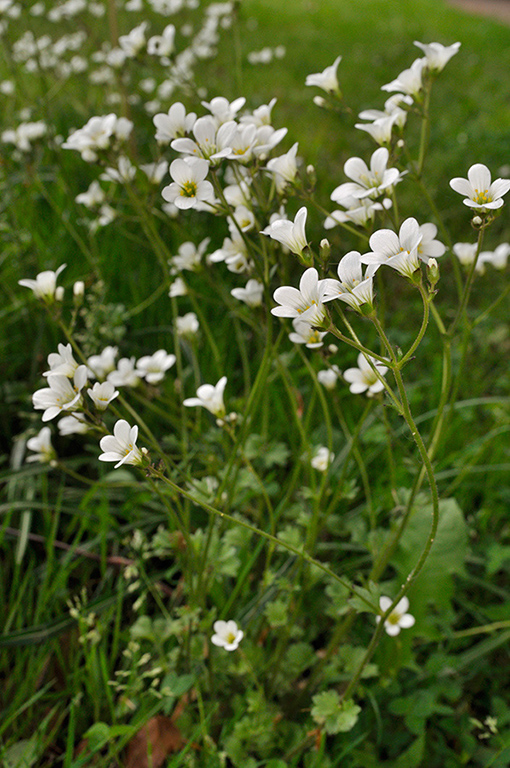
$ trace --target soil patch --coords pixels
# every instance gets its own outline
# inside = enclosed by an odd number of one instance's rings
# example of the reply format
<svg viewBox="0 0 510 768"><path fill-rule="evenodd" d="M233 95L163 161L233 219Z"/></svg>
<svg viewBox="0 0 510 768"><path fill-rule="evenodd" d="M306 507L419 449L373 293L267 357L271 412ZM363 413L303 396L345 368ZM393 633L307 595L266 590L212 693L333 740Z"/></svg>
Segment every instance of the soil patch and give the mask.
<svg viewBox="0 0 510 768"><path fill-rule="evenodd" d="M510 25L510 4L509 0L450 0L450 4L464 10L469 13L495 18L505 23Z"/></svg>

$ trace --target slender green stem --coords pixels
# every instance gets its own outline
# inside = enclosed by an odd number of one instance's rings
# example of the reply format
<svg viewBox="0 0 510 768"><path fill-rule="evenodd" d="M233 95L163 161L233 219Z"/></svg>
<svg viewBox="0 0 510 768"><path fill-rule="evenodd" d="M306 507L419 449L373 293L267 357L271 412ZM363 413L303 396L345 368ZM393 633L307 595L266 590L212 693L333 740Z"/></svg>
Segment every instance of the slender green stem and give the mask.
<svg viewBox="0 0 510 768"><path fill-rule="evenodd" d="M255 535L269 541L273 544L283 548L322 571L328 576L334 580L355 593L365 602L369 604L364 595L358 593L357 588L344 578L338 575L322 562L314 558L304 551L277 537L241 519L228 514L214 507L201 499L195 497L188 491L178 486L170 479L165 476L161 471L154 467L150 467L151 476L157 478L169 486L177 493L208 512L222 519L248 530Z"/></svg>
<svg viewBox="0 0 510 768"><path fill-rule="evenodd" d="M384 343L390 354L391 360L391 366L397 385L402 405L402 414L407 424L416 445L427 474L432 498L432 518L430 531L421 554L415 566L398 592L391 605L381 617L364 656L342 696L343 701L350 697L356 688L361 678L363 671L373 655L383 633L385 621L408 590L423 568L429 556L437 531L439 520L439 497L433 467L426 448L412 415L405 387L395 354L382 328L375 317L374 321Z"/></svg>
<svg viewBox="0 0 510 768"><path fill-rule="evenodd" d="M448 335L452 337L460 321L464 316L472 286L479 255L481 251L485 227L481 226L479 230L476 253L470 267L464 289L456 315L448 330Z"/></svg>
<svg viewBox="0 0 510 768"><path fill-rule="evenodd" d="M399 364L401 368L412 356L424 337L428 325L429 317L429 312L430 298L425 289L421 281L417 286L421 296L423 304L423 318L420 330L415 340L405 355L400 359Z"/></svg>

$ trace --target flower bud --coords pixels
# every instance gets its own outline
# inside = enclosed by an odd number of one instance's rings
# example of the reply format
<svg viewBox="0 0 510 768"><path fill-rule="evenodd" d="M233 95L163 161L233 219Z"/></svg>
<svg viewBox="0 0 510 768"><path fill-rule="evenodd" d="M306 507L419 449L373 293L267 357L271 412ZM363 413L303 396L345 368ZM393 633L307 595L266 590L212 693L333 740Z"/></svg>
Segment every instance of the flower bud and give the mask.
<svg viewBox="0 0 510 768"><path fill-rule="evenodd" d="M329 242L325 237L320 243L320 251L319 253L321 261L326 265L328 261L330 256L331 251L331 247Z"/></svg>
<svg viewBox="0 0 510 768"><path fill-rule="evenodd" d="M481 217L477 215L478 216L474 216L472 220L472 224L475 226L478 226L482 224L482 219Z"/></svg>
<svg viewBox="0 0 510 768"><path fill-rule="evenodd" d="M73 285L73 295L74 303L75 307L79 307L82 304L84 295L85 285L83 281L76 281Z"/></svg>
<svg viewBox="0 0 510 768"><path fill-rule="evenodd" d="M325 97L319 96L314 96L313 101L317 107L328 109L329 107L327 100L323 98Z"/></svg>
<svg viewBox="0 0 510 768"><path fill-rule="evenodd" d="M434 258L429 258L427 266L427 271L429 282L432 288L436 285L439 279L439 269L437 260Z"/></svg>
<svg viewBox="0 0 510 768"><path fill-rule="evenodd" d="M62 286L57 286L55 290L55 294L54 295L55 301L61 302L64 298L64 287Z"/></svg>

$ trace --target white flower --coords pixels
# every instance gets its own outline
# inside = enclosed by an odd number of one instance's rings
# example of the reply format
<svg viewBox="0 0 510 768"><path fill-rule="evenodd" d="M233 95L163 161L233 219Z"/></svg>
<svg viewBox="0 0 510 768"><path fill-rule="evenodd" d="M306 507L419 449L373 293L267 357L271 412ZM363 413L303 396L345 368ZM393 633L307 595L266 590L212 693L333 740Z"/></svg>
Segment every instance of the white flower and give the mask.
<svg viewBox="0 0 510 768"><path fill-rule="evenodd" d="M409 106L413 104L413 98L400 93L395 93L386 100L384 106L384 110L371 109L365 110L359 113L359 118L363 120L374 121L391 116L396 116L395 125L402 129L407 121L407 116L408 112L401 106L403 104Z"/></svg>
<svg viewBox="0 0 510 768"><path fill-rule="evenodd" d="M168 170L168 163L165 159L164 161L145 164L141 164L140 169L146 174L148 179L151 184L159 184L162 180L166 174Z"/></svg>
<svg viewBox="0 0 510 768"><path fill-rule="evenodd" d="M202 105L211 112L212 116L216 119L218 125L231 121L235 118L238 112L244 105L246 101L245 97L240 97L229 103L225 97L214 97L210 102L202 101Z"/></svg>
<svg viewBox="0 0 510 768"><path fill-rule="evenodd" d="M56 454L51 442L51 432L50 428L46 426L41 429L37 435L27 440L26 446L29 450L37 452L35 454L28 457L27 462L51 463L56 458Z"/></svg>
<svg viewBox="0 0 510 768"><path fill-rule="evenodd" d="M329 93L335 93L339 94L339 84L337 76L337 69L342 57L338 55L333 64L325 68L321 73L311 74L306 77L305 84L307 86L316 86L324 90Z"/></svg>
<svg viewBox="0 0 510 768"><path fill-rule="evenodd" d="M289 333L289 340L294 343L305 344L308 348L312 349L321 347L323 344L323 339L327 332L322 332L316 329L308 322L300 318L296 318L292 321L294 332Z"/></svg>
<svg viewBox="0 0 510 768"><path fill-rule="evenodd" d="M76 361L73 356L71 343L66 344L68 345L58 344L58 353L51 353L48 357L48 363L50 370L42 374L46 377L52 374L58 374L72 379L79 365Z"/></svg>
<svg viewBox="0 0 510 768"><path fill-rule="evenodd" d="M201 385L197 390L196 397L192 398L188 398L183 401L184 406L188 407L201 406L205 408L218 418L223 418L225 415L225 408L223 400L223 394L227 381L227 377L223 376L216 385L206 384Z"/></svg>
<svg viewBox="0 0 510 768"><path fill-rule="evenodd" d="M368 223L372 223L375 215L375 211L386 209L392 205L391 200L385 198L382 203L374 202L369 198L357 199L353 197L346 197L339 203L347 209L334 211L324 220L324 229L330 229L341 223L348 222L352 222L357 225L365 227Z"/></svg>
<svg viewBox="0 0 510 768"><path fill-rule="evenodd" d="M318 271L311 266L303 274L300 280L299 289L289 286L283 286L276 289L273 295L274 300L282 306L275 307L271 310L272 314L279 317L290 317L295 318L299 317L309 323L320 323L325 315L324 299L327 281L318 279Z"/></svg>
<svg viewBox="0 0 510 768"><path fill-rule="evenodd" d="M219 127L212 116L204 116L197 119L193 126L193 133L195 137L195 141L189 138L176 138L171 143L171 147L179 152L208 160L215 164L231 153L230 139L236 130L236 124L233 120L223 124Z"/></svg>
<svg viewBox="0 0 510 768"><path fill-rule="evenodd" d="M236 273L242 273L247 271L249 267L248 254L246 243L239 232L233 232L231 238L225 238L222 247L209 255L208 260L212 263L225 262L229 271Z"/></svg>
<svg viewBox="0 0 510 768"><path fill-rule="evenodd" d="M326 389L331 390L335 389L339 376L340 378L341 373L336 365L332 365L331 368L319 370L317 374L317 379Z"/></svg>
<svg viewBox="0 0 510 768"><path fill-rule="evenodd" d="M78 194L75 199L77 203L85 205L87 208L91 209L99 206L105 201L105 194L97 180L92 182L86 192Z"/></svg>
<svg viewBox="0 0 510 768"><path fill-rule="evenodd" d="M434 239L437 233L437 226L431 223L427 223L420 226L420 230L422 237L421 242L419 243L417 251L419 258L427 264L429 259L441 257L445 252L446 248L444 244L439 241Z"/></svg>
<svg viewBox="0 0 510 768"><path fill-rule="evenodd" d="M465 195L464 204L481 212L500 208L504 203L502 198L510 189L510 180L502 179L498 179L491 183L491 174L488 168L482 164L475 164L468 169L468 179L457 177L450 181L450 185L452 189L460 194Z"/></svg>
<svg viewBox="0 0 510 768"><path fill-rule="evenodd" d="M415 623L415 619L411 614L407 613L409 606L409 600L405 595L397 604L384 623L384 627L388 635L395 636L399 634L402 629L412 627ZM380 609L384 613L388 610L393 602L391 598L385 596L381 596L379 601ZM377 623L381 621L381 616L376 616Z"/></svg>
<svg viewBox="0 0 510 768"><path fill-rule="evenodd" d="M181 336L193 336L199 331L199 322L197 316L193 311L181 316L176 317L175 321L177 334Z"/></svg>
<svg viewBox="0 0 510 768"><path fill-rule="evenodd" d="M496 269L500 270L505 269L510 252L510 243L502 243L493 251L482 251L479 256L479 260L477 264L477 270L479 265L484 272L485 269L485 264L491 264Z"/></svg>
<svg viewBox="0 0 510 768"><path fill-rule="evenodd" d="M380 379L387 372L388 368L379 361L371 357L367 359L362 352L357 357L358 368L350 368L344 371L343 375L345 380L350 383L350 391L356 394L360 394L368 390L368 395L370 396L384 390L384 385Z"/></svg>
<svg viewBox="0 0 510 768"><path fill-rule="evenodd" d="M147 43L147 51L149 55L156 55L161 57L168 56L174 51L175 26L172 24L166 26L161 35L150 37Z"/></svg>
<svg viewBox="0 0 510 768"><path fill-rule="evenodd" d="M396 91L415 97L419 94L423 87L422 78L423 70L427 59L416 59L412 64L410 68L401 72L395 80L381 87L381 89L389 92Z"/></svg>
<svg viewBox="0 0 510 768"><path fill-rule="evenodd" d="M37 390L32 397L33 405L36 410L45 410L41 420L45 422L52 419L56 416L63 410L71 411L78 409L81 399L81 391L86 384L88 372L86 366L80 365L76 370L72 381L65 376L57 374L50 374L47 378L48 387Z"/></svg>
<svg viewBox="0 0 510 768"><path fill-rule="evenodd" d="M66 264L62 264L56 271L47 270L42 272L37 275L35 280L31 279L23 279L18 281L19 285L30 288L36 297L41 299L46 302L50 302L55 300L56 287L56 283L58 276L66 266Z"/></svg>
<svg viewBox="0 0 510 768"><path fill-rule="evenodd" d="M171 298L175 298L186 295L188 291L186 285L184 281L181 277L177 277L170 285L168 295Z"/></svg>
<svg viewBox="0 0 510 768"><path fill-rule="evenodd" d="M156 141L162 144L169 144L173 139L184 136L191 131L196 120L196 113L191 113L187 114L184 105L179 102L175 102L170 108L167 114L161 113L154 115L153 122L157 130L155 135Z"/></svg>
<svg viewBox="0 0 510 768"><path fill-rule="evenodd" d="M425 66L430 70L436 72L440 72L453 55L457 53L460 47L461 43L457 42L449 46L443 46L442 44L435 42L428 44L424 44L417 41L413 43L425 53Z"/></svg>
<svg viewBox="0 0 510 768"><path fill-rule="evenodd" d="M288 131L287 127L276 130L271 126L267 125L263 125L257 129L256 142L253 148L253 154L260 159L264 159L270 151L280 143L286 135Z"/></svg>
<svg viewBox="0 0 510 768"><path fill-rule="evenodd" d="M143 460L143 453L136 445L138 433L138 426L130 427L129 423L125 420L121 419L114 426L114 434L103 437L100 441L100 447L103 452L99 457L99 461L112 462L116 462L115 469L124 464L140 465Z"/></svg>
<svg viewBox="0 0 510 768"><path fill-rule="evenodd" d="M254 279L250 279L244 288L242 287L235 288L231 290L231 295L235 298L246 303L249 307L254 308L260 306L262 302L264 288L263 284Z"/></svg>
<svg viewBox="0 0 510 768"><path fill-rule="evenodd" d="M115 389L114 385L109 380L101 383L95 382L92 388L86 391L92 400L96 408L101 411L105 410L111 401L119 395L119 391Z"/></svg>
<svg viewBox="0 0 510 768"><path fill-rule="evenodd" d="M95 162L98 158L97 151L107 149L110 144L111 138L114 134L117 122L117 117L113 112L105 116L95 116L89 119L87 123L80 129L75 130L61 146L65 149L73 149L79 151L83 159L87 162Z"/></svg>
<svg viewBox="0 0 510 768"><path fill-rule="evenodd" d="M315 450L313 456L311 460L311 466L315 469L321 472L325 472L333 461L335 456L336 455L327 448L328 447L322 446L318 446Z"/></svg>
<svg viewBox="0 0 510 768"><path fill-rule="evenodd" d="M118 353L118 347L108 346L98 355L94 355L88 358L87 362L91 375L99 379L105 379L108 373L109 373L115 369L115 358Z"/></svg>
<svg viewBox="0 0 510 768"><path fill-rule="evenodd" d="M62 418L57 423L60 436L68 436L76 434L86 434L90 429L90 425L86 420L84 414L76 412Z"/></svg>
<svg viewBox="0 0 510 768"><path fill-rule="evenodd" d="M271 113L272 109L276 103L277 99L273 98L267 105L262 105L254 109L252 113L246 114L240 117L240 123L252 123L259 127L263 125L271 125Z"/></svg>
<svg viewBox="0 0 510 768"><path fill-rule="evenodd" d="M200 266L202 257L206 250L211 239L207 237L197 246L192 241L186 241L179 246L177 255L168 260L171 267L171 275L185 270L196 271Z"/></svg>
<svg viewBox="0 0 510 768"><path fill-rule="evenodd" d="M284 219L279 219L274 221L265 228L261 233L266 235L279 242L291 250L291 251L299 256L307 245L305 230L305 226L307 215L307 209L303 206L296 214L294 222Z"/></svg>
<svg viewBox="0 0 510 768"><path fill-rule="evenodd" d="M133 29L126 35L121 35L119 38L119 45L126 55L131 58L135 58L144 47L146 42L145 35L145 31L148 25L148 22L142 22L141 24Z"/></svg>
<svg viewBox="0 0 510 768"><path fill-rule="evenodd" d="M165 349L160 349L151 356L145 356L139 359L136 366L137 373L150 384L155 384L162 380L166 371L173 366L176 360L175 355L167 353Z"/></svg>
<svg viewBox="0 0 510 768"><path fill-rule="evenodd" d="M250 210L246 205L238 205L235 209L232 215L227 217L228 224L231 235L240 230L244 232L250 231L255 226L255 216L252 210Z"/></svg>
<svg viewBox="0 0 510 768"><path fill-rule="evenodd" d="M349 158L344 165L344 172L353 181L342 184L332 192L331 197L333 201L343 205L345 198L352 197L359 199L367 197L376 198L386 190L399 182L404 175L395 168L387 168L389 153L388 149L382 146L372 154L369 169L364 161L358 157Z"/></svg>
<svg viewBox="0 0 510 768"><path fill-rule="evenodd" d="M170 164L170 174L174 181L169 185L163 188L162 195L167 202L173 203L178 209L187 209L193 207L197 207L197 203L213 201L214 197L212 184L205 180L209 170L209 161L195 157L194 158L176 159Z"/></svg>
<svg viewBox="0 0 510 768"><path fill-rule="evenodd" d="M112 383L115 386L123 386L136 387L140 381L139 373L136 369L136 360L134 356L130 358L122 358L118 361L116 370L111 371L107 376L107 381Z"/></svg>
<svg viewBox="0 0 510 768"><path fill-rule="evenodd" d="M398 235L391 230L385 229L379 230L370 237L369 243L372 251L361 256L361 263L373 265L372 275L381 265L386 264L405 276L410 277L419 268L420 260L418 254L418 248L424 236L415 218L407 218L402 224Z"/></svg>
<svg viewBox="0 0 510 768"><path fill-rule="evenodd" d="M470 265L474 260L476 255L477 249L477 243L470 243L461 242L453 244L453 251L461 263L465 266Z"/></svg>
<svg viewBox="0 0 510 768"><path fill-rule="evenodd" d="M136 174L136 168L126 156L122 155L118 157L117 164L117 168L113 168L109 167L105 169L104 173L101 174L100 179L104 181L113 181L119 183L124 183L133 179Z"/></svg>
<svg viewBox="0 0 510 768"><path fill-rule="evenodd" d="M296 159L298 144L297 141L287 153L269 160L266 167L267 170L274 175L277 192L282 194L288 184L292 184L295 180L297 172L297 164Z"/></svg>
<svg viewBox="0 0 510 768"><path fill-rule="evenodd" d="M382 117L375 120L371 123L356 123L355 128L362 130L370 134L375 141L380 145L387 144L391 142L392 131L394 126L399 124L399 116L396 112L386 117Z"/></svg>
<svg viewBox="0 0 510 768"><path fill-rule="evenodd" d="M343 257L339 263L337 270L339 281L331 279L326 280L325 294L323 301L326 302L337 298L345 302L354 309L359 310L362 305L367 304L372 306L373 302L373 276L362 275L362 265L360 252L355 251L351 251ZM366 273L369 273L370 267Z"/></svg>
<svg viewBox="0 0 510 768"><path fill-rule="evenodd" d="M218 647L223 647L225 650L230 651L236 650L244 635L243 631L239 629L236 622L232 620L227 621L219 620L213 623L214 633L211 638L211 642Z"/></svg>

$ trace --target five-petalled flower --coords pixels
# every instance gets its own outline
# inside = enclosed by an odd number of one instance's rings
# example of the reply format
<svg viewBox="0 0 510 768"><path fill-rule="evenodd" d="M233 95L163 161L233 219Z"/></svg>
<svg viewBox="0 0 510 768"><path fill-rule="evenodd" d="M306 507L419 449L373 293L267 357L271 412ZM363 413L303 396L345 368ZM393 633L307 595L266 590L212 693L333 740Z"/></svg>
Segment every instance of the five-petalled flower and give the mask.
<svg viewBox="0 0 510 768"><path fill-rule="evenodd" d="M407 613L409 606L409 600L405 595L396 605L384 622L384 627L388 635L395 636L399 634L402 629L412 627L415 623L415 619L411 614ZM380 608L383 614L389 609L393 602L392 598L385 596L381 596L379 602ZM378 624L381 620L381 616L375 616Z"/></svg>
<svg viewBox="0 0 510 768"><path fill-rule="evenodd" d="M295 254L300 255L307 246L307 241L305 231L305 226L307 215L307 209L303 206L296 214L294 222L284 219L277 219L267 226L261 233L267 235L288 248Z"/></svg>
<svg viewBox="0 0 510 768"><path fill-rule="evenodd" d="M173 182L162 189L162 196L167 202L172 203L179 209L188 209L204 203L212 202L214 198L213 187L210 181L205 180L209 170L209 161L196 157L187 157L174 160L170 166L170 172Z"/></svg>
<svg viewBox="0 0 510 768"><path fill-rule="evenodd" d="M464 204L469 207L477 209L481 213L500 208L504 203L502 198L510 189L510 180L501 178L497 179L491 183L491 174L489 169L481 163L476 163L468 169L467 179L456 177L449 182L452 189L460 194L465 195Z"/></svg>
<svg viewBox="0 0 510 768"><path fill-rule="evenodd" d="M326 311L324 305L327 280L319 280L318 273L314 267L309 267L303 274L300 280L299 289L289 286L282 286L276 289L273 295L274 300L282 306L272 308L271 313L276 316L281 317L301 318L310 324L319 323L323 320Z"/></svg>
<svg viewBox="0 0 510 768"><path fill-rule="evenodd" d="M126 420L122 419L116 422L113 431L114 434L105 436L100 440L100 447L103 452L98 459L105 462L116 462L115 469L124 464L141 465L143 461L143 453L141 449L136 446L136 442L138 434L138 425L131 427Z"/></svg>
<svg viewBox="0 0 510 768"><path fill-rule="evenodd" d="M222 376L216 385L206 384L199 386L196 393L197 397L188 398L183 401L183 405L187 407L201 406L207 409L211 413L219 419L225 417L225 408L223 400L223 394L227 381L227 377Z"/></svg>
<svg viewBox="0 0 510 768"><path fill-rule="evenodd" d="M238 628L237 623L233 620L224 621L222 620L217 620L213 625L214 633L211 638L211 642L218 647L222 647L227 651L231 651L236 650L244 635L243 631Z"/></svg>

